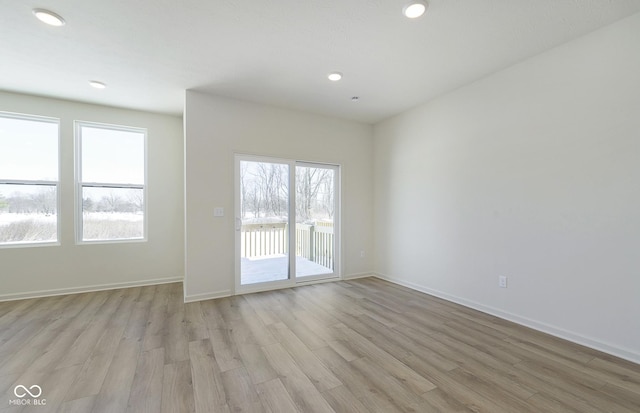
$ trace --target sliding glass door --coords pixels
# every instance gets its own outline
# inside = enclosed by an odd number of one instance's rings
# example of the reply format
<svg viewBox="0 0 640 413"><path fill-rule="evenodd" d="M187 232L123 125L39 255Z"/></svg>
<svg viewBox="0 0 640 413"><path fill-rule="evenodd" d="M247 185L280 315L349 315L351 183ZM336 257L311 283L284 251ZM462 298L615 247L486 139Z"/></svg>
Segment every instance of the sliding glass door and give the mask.
<svg viewBox="0 0 640 413"><path fill-rule="evenodd" d="M295 203L295 228L296 278L306 280L323 278L334 273L336 245L336 218L336 199L335 192L337 167L304 163L297 163L295 169L295 188L296 192Z"/></svg>
<svg viewBox="0 0 640 413"><path fill-rule="evenodd" d="M338 227L338 166L305 163L273 158L237 155L235 160L236 192L236 292L256 291L295 285L296 283L338 276L337 255L339 250Z"/></svg>

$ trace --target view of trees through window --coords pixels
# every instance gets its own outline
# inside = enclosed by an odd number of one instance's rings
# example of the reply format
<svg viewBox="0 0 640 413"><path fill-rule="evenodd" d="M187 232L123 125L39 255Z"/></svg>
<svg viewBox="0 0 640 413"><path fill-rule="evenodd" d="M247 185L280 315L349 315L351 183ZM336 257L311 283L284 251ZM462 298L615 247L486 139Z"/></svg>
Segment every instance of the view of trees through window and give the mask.
<svg viewBox="0 0 640 413"><path fill-rule="evenodd" d="M241 216L243 223L260 223L287 222L288 208L289 178L287 165L261 162L241 162L240 166ZM300 166L296 166L295 170L296 214L296 223L310 223L314 221L332 221L335 207L333 186L334 182L334 171L330 169Z"/></svg>
<svg viewBox="0 0 640 413"><path fill-rule="evenodd" d="M79 212L78 228L79 238L83 241L142 239L145 235L144 215L145 209L146 129L76 122L76 137L77 156L75 168L78 180L76 190L76 206ZM58 226L59 120L29 115L21 115L2 112L0 116L0 245L54 242L58 241Z"/></svg>
<svg viewBox="0 0 640 413"><path fill-rule="evenodd" d="M336 211L335 186L337 167L291 161L273 162L266 160L240 160L239 165L239 186L240 196L239 211L241 224L240 229L240 285L285 280L290 276L289 256L295 255L295 278L333 274L335 261L335 217ZM294 206L295 216L289 217L290 202L295 199ZM290 173L294 174L291 182Z"/></svg>
<svg viewBox="0 0 640 413"><path fill-rule="evenodd" d="M57 216L58 142L58 121L54 119L4 113L0 113L0 245L51 242L57 241Z"/></svg>
<svg viewBox="0 0 640 413"><path fill-rule="evenodd" d="M38 186L10 184L0 184L0 243L13 243L36 242L57 241L57 192L55 186Z"/></svg>
<svg viewBox="0 0 640 413"><path fill-rule="evenodd" d="M144 238L145 160L145 131L137 129L78 123L78 143L80 147L79 174L82 219L81 224L82 228L81 235L83 241L140 239Z"/></svg>
<svg viewBox="0 0 640 413"><path fill-rule="evenodd" d="M333 184L334 186L334 171L330 169L296 166L296 222L309 222L317 219L324 220L333 221L334 210L335 206Z"/></svg>
<svg viewBox="0 0 640 413"><path fill-rule="evenodd" d="M109 240L142 238L144 231L144 194L142 189L130 188L83 188L82 204L83 218L82 226L83 232L83 240Z"/></svg>

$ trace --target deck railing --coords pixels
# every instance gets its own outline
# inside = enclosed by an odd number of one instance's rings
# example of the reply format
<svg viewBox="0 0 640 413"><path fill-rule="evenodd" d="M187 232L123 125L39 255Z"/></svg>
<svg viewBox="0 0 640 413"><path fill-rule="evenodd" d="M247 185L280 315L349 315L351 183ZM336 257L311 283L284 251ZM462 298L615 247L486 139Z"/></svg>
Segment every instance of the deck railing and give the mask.
<svg viewBox="0 0 640 413"><path fill-rule="evenodd" d="M302 224L296 224L296 255L307 259L328 268L333 268L334 234L333 223L318 222L314 225Z"/></svg>
<svg viewBox="0 0 640 413"><path fill-rule="evenodd" d="M246 224L241 226L241 256L247 258L255 258L263 256L286 254L288 249L288 223L271 223L269 224ZM296 242L295 249L296 255L307 259L328 268L333 268L334 260L333 254L335 240L333 222L318 222L314 224L296 224Z"/></svg>
<svg viewBox="0 0 640 413"><path fill-rule="evenodd" d="M246 224L241 226L241 257L252 258L271 255L287 254L288 246L288 224L284 223L272 223L268 224Z"/></svg>

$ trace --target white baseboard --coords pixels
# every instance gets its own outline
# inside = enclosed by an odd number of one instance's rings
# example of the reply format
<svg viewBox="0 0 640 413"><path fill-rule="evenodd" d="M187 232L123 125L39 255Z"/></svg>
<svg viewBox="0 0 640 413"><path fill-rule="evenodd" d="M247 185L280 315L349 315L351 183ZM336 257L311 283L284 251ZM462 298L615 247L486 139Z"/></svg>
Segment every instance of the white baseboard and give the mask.
<svg viewBox="0 0 640 413"><path fill-rule="evenodd" d="M179 282L183 282L183 277L171 277L165 278L115 283L76 287L57 289L35 291L0 295L0 302L5 301L11 301L25 299L46 297L71 294L92 292L124 288L138 287Z"/></svg>
<svg viewBox="0 0 640 413"><path fill-rule="evenodd" d="M272 290L273 287L266 289L258 287L254 290L250 289L240 292L235 293L231 290L224 290L211 292L207 293L188 295L185 294L184 299L185 303L201 301L212 299L227 297L237 294L247 294ZM341 279L333 277L335 278L309 280L309 283L301 283L294 285L288 285L280 287L283 289L321 283L338 281ZM341 280L348 280L373 276L373 273L361 273L357 274L343 275Z"/></svg>
<svg viewBox="0 0 640 413"><path fill-rule="evenodd" d="M434 296L492 315L554 336L563 339L636 363L640 364L640 353L581 335L549 324L524 317L489 306L422 286L411 282L390 277L379 273L372 274L372 275L383 280Z"/></svg>
<svg viewBox="0 0 640 413"><path fill-rule="evenodd" d="M369 277L374 276L376 276L376 274L369 272L367 273L360 273L345 275L343 275L342 280L351 280L356 279Z"/></svg>
<svg viewBox="0 0 640 413"><path fill-rule="evenodd" d="M219 298L228 297L232 295L232 290L221 290L207 293L188 295L185 294L184 298L184 302L187 303Z"/></svg>

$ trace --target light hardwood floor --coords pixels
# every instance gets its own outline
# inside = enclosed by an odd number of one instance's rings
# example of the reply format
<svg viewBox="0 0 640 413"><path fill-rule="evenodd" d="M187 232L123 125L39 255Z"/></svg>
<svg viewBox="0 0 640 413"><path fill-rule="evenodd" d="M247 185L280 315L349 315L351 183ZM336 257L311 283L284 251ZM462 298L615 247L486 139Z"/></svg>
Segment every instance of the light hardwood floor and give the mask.
<svg viewBox="0 0 640 413"><path fill-rule="evenodd" d="M66 412L333 412L521 412L640 413L640 366L424 294L373 278L368 278L184 304L181 283L0 303L0 411ZM46 406L24 407L8 405L16 385L41 385Z"/></svg>

